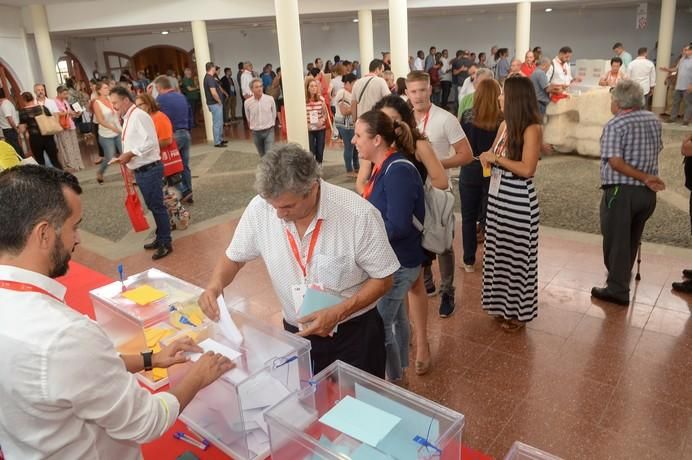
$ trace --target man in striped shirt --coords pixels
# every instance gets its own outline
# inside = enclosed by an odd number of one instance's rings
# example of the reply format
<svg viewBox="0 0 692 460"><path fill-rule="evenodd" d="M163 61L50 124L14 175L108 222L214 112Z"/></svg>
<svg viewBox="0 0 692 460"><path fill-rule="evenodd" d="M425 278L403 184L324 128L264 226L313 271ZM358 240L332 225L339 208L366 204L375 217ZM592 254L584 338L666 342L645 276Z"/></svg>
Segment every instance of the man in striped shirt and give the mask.
<svg viewBox="0 0 692 460"><path fill-rule="evenodd" d="M598 299L625 306L629 305L629 290L631 274L646 221L654 212L656 205L656 192L666 189L665 184L658 176L658 157L663 147L661 136L661 123L653 113L643 110L643 90L637 82L624 79L612 91L611 111L615 116L605 125L601 140L601 179L603 194L600 209L601 230L603 235L604 262L608 272L606 286L602 288L592 287L591 295Z"/></svg>

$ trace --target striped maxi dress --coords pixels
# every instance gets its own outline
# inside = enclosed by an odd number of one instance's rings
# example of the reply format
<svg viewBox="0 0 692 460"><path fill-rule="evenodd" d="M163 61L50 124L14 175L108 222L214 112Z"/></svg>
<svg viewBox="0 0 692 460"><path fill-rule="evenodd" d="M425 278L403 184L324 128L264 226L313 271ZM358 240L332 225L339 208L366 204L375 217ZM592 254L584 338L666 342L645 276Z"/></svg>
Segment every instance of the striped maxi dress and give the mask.
<svg viewBox="0 0 692 460"><path fill-rule="evenodd" d="M493 166L500 169L502 176L497 196L488 195L485 245L484 254L482 308L493 316L498 316L508 320L530 321L537 316L538 288L538 251L539 207L532 178L523 178L499 167Z"/></svg>

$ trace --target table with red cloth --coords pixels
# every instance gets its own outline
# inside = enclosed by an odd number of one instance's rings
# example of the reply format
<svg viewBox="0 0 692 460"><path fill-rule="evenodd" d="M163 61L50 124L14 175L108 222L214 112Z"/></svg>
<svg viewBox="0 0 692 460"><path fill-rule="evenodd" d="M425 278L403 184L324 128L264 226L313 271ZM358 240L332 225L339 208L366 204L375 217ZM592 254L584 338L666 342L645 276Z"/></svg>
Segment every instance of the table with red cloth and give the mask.
<svg viewBox="0 0 692 460"><path fill-rule="evenodd" d="M95 319L92 303L89 294L91 290L113 282L112 278L72 261L67 275L57 280L67 287L66 303L74 309ZM230 457L220 450L212 445L205 451L173 437L174 433L180 431L191 434L179 419L169 431L157 440L142 446L143 457L147 460L174 460L188 450L201 460L229 459ZM462 460L491 460L491 457L464 446L462 450ZM164 391L169 387L164 387L159 391Z"/></svg>

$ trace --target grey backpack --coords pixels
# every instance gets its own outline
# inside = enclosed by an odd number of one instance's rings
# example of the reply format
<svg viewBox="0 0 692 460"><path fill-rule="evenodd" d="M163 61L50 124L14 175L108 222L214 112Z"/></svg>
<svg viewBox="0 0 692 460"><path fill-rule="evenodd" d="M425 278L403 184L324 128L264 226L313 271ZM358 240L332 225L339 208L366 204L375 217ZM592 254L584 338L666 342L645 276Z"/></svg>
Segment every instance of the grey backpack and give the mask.
<svg viewBox="0 0 692 460"><path fill-rule="evenodd" d="M423 248L436 254L441 254L449 251L452 247L455 219L454 212L455 198L453 193L451 187L444 190L433 187L428 179L424 184L425 216L423 224L413 215L413 226L422 232L422 244ZM400 159L392 162L386 169L385 174L388 172L390 167L396 163L407 163L415 168L415 166L408 160Z"/></svg>

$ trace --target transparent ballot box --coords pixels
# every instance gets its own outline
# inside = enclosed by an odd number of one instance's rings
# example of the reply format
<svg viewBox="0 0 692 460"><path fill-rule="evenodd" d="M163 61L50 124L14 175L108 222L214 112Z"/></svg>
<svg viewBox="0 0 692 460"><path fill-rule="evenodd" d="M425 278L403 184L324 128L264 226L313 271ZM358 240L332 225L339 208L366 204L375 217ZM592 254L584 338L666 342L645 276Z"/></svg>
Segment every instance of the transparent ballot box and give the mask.
<svg viewBox="0 0 692 460"><path fill-rule="evenodd" d="M548 453L518 441L514 442L504 460L562 460L561 458Z"/></svg>
<svg viewBox="0 0 692 460"><path fill-rule="evenodd" d="M241 343L231 341L222 333L219 324L211 322L200 330L191 329L165 340L164 345L184 334L190 336L205 350L218 350L224 346L240 355L233 360L236 367L200 392L181 414L180 419L193 430L201 435L235 460L266 458L270 452L268 429L264 419L264 413L268 408L288 395L310 384L312 374L310 362L310 341L269 325L258 319L229 307L230 317L243 338ZM193 364L189 362L169 367L169 380L172 388L183 378Z"/></svg>
<svg viewBox="0 0 692 460"><path fill-rule="evenodd" d="M461 440L464 423L463 415L364 372L340 361L336 361L314 377L311 385L287 397L267 411L265 418L270 430L272 460L306 460L321 459L338 460L346 458L357 460L395 459L400 460L434 459L457 460L461 458Z"/></svg>
<svg viewBox="0 0 692 460"><path fill-rule="evenodd" d="M151 269L129 277L122 284L120 281L95 289L90 292L96 320L113 342L119 353L126 354L135 354L152 349L158 351L161 340L173 335L181 330L200 327L209 322L197 304L197 300L203 289L155 269ZM168 383L166 370L156 369L154 371L138 373L137 378L150 388L157 389Z"/></svg>

